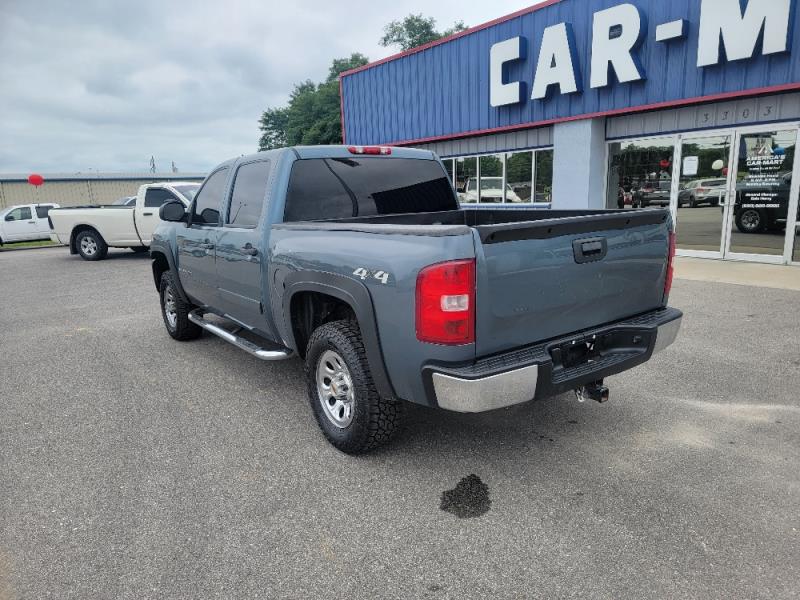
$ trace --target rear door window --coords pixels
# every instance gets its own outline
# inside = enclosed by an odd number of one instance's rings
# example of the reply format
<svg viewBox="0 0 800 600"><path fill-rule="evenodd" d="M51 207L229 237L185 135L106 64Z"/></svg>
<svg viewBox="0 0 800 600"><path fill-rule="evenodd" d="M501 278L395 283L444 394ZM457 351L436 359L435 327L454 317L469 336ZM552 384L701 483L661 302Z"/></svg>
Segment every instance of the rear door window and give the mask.
<svg viewBox="0 0 800 600"><path fill-rule="evenodd" d="M270 161L266 160L244 164L238 168L235 177L231 199L226 220L226 224L236 227L247 228L252 228L256 227L260 219L266 199L266 188L270 173Z"/></svg>
<svg viewBox="0 0 800 600"><path fill-rule="evenodd" d="M50 211L53 207L52 205L37 205L35 208L36 213L38 218L42 219L47 218Z"/></svg>
<svg viewBox="0 0 800 600"><path fill-rule="evenodd" d="M445 171L437 161L429 160L376 157L354 157L347 158L306 159L295 161L292 168L287 194L284 218L285 222L330 219L343 219L366 216L455 210L458 206L453 189Z"/></svg>

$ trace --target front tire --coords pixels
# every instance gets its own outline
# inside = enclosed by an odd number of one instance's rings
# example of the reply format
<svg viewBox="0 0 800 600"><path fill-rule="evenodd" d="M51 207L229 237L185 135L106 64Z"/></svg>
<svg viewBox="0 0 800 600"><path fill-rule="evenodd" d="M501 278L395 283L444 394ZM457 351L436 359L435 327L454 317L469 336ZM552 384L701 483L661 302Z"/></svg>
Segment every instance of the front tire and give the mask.
<svg viewBox="0 0 800 600"><path fill-rule="evenodd" d="M328 441L339 450L348 454L361 454L388 442L398 427L402 414L402 402L380 396L373 381L360 331L356 322L343 320L324 324L314 331L307 345L306 360L306 372L309 400L317 422Z"/></svg>
<svg viewBox="0 0 800 600"><path fill-rule="evenodd" d="M173 274L168 271L162 274L160 282L160 301L162 316L167 331L172 338L182 342L198 338L202 333L202 328L189 320L188 315L195 307L182 299L177 287Z"/></svg>
<svg viewBox="0 0 800 600"><path fill-rule="evenodd" d="M108 252L108 247L100 234L93 230L84 230L79 233L75 242L79 254L84 260L91 261L95 261L104 259Z"/></svg>

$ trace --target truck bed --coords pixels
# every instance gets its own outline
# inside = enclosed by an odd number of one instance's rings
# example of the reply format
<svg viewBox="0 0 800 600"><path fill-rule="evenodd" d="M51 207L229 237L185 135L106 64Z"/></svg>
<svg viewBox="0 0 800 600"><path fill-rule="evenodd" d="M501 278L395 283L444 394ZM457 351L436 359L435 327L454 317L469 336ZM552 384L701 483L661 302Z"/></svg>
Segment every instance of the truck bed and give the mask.
<svg viewBox="0 0 800 600"><path fill-rule="evenodd" d="M667 209L629 210L553 210L531 209L507 210L461 209L447 212L384 215L323 221L276 224L276 228L367 234L424 236L428 237L473 235L477 268L476 356L490 355L631 317L663 307L671 215Z"/></svg>

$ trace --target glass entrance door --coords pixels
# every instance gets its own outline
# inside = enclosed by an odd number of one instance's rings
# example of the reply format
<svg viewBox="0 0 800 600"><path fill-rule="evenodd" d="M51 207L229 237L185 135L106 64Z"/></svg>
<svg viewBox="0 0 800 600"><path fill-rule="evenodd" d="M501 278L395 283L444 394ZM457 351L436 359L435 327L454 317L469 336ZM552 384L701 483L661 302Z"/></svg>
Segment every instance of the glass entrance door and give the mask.
<svg viewBox="0 0 800 600"><path fill-rule="evenodd" d="M734 182L735 196L729 204L727 218L729 235L727 242L726 257L743 258L753 257L762 260L774 257L775 262L782 261L787 245L787 237L794 238L795 218L790 219L790 206L796 211L797 201L793 197L793 169L797 136L797 128L740 133L737 137Z"/></svg>
<svg viewBox="0 0 800 600"><path fill-rule="evenodd" d="M703 137L684 138L681 143L681 158L676 215L677 249L708 256L721 257L724 245L724 237L725 209L727 205L729 182L730 156L733 137L729 134Z"/></svg>

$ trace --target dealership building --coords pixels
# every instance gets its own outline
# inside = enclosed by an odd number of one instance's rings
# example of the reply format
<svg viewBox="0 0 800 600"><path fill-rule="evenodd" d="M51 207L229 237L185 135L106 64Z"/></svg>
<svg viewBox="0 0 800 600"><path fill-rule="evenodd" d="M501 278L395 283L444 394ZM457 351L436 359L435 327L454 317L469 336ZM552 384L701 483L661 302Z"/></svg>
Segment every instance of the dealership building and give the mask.
<svg viewBox="0 0 800 600"><path fill-rule="evenodd" d="M477 207L530 205L546 209L617 209L670 207L676 222L678 251L681 255L782 264L800 264L798 201L800 154L795 152L800 130L800 0L549 0L458 34L347 72L340 77L343 130L346 144L413 146L433 150L441 157L463 203Z"/></svg>

